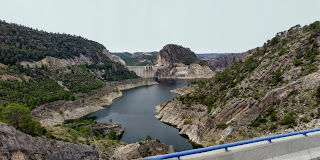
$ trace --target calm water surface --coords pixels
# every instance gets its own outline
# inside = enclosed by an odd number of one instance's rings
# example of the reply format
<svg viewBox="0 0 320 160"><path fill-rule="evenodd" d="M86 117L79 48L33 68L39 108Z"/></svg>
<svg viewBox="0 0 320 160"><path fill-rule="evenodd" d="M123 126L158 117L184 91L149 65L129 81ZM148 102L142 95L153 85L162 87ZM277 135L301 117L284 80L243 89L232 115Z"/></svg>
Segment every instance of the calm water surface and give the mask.
<svg viewBox="0 0 320 160"><path fill-rule="evenodd" d="M127 143L131 143L139 141L144 140L147 135L149 135L154 139L158 139L166 144L173 145L175 151L181 151L191 149L193 148L186 138L184 138L178 134L179 130L173 127L167 125L161 122L155 118L156 112L155 106L164 103L169 100L171 100L178 95L170 92L170 90L182 87L188 84L192 80L161 80L158 85L140 87L123 91L123 96L119 98L114 100L112 104L101 110L87 116L85 118L92 118L100 122L107 122L110 118L114 122L124 125L126 129L123 135L121 140Z"/></svg>

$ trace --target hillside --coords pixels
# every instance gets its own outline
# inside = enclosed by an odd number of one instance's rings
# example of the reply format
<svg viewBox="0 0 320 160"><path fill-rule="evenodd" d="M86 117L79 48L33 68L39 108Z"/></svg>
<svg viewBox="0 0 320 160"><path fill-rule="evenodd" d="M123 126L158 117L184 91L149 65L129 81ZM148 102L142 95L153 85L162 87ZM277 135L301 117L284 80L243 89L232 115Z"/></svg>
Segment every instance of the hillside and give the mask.
<svg viewBox="0 0 320 160"><path fill-rule="evenodd" d="M67 102L76 102L85 101L84 96L90 95L92 91L105 87L114 88L106 84L115 81L119 81L128 79L137 78L135 73L128 71L126 67L110 59L110 54L103 45L93 41L88 40L78 36L73 36L65 34L57 34L41 31L15 24L0 21L0 112L3 116L0 116L0 121L8 123L12 122L10 114L15 114L26 117L24 121L16 124L11 124L20 130L26 133L39 136L46 134L46 130L37 122L32 120L30 113L31 110L43 104L50 103L54 103L60 100ZM96 106L91 104L86 104L90 106Z"/></svg>
<svg viewBox="0 0 320 160"><path fill-rule="evenodd" d="M124 60L127 66L145 66L149 64L150 65L155 65L155 61L158 54L158 52L137 52L133 53L125 52L115 52L110 54L115 55L120 57L120 58Z"/></svg>
<svg viewBox="0 0 320 160"><path fill-rule="evenodd" d="M276 134L317 127L319 127L319 120L320 110L319 106L320 96L320 74L319 70L320 62L320 50L319 46L320 42L320 22L318 21L302 28L298 25L291 28L287 31L281 32L262 46L246 52L248 58L234 64L226 70L218 73L211 79L197 82L191 84L185 89L187 92L173 100L156 107L159 115L155 116L162 121L173 125L180 129L180 133L188 135L191 140L199 144L206 146L225 143L269 135Z"/></svg>

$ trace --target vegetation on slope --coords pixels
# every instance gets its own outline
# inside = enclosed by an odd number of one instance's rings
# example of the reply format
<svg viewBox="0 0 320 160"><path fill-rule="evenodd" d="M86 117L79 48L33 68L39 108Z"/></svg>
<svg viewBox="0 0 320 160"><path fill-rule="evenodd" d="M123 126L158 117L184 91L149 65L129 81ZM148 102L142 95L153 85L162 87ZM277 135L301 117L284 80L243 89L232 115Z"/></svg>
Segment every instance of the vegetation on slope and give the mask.
<svg viewBox="0 0 320 160"><path fill-rule="evenodd" d="M266 43L261 47L248 51L250 57L243 61L236 63L224 71L217 73L213 79L197 81L190 85L196 86L196 91L177 98L185 110L196 110L199 105L207 107L205 117L209 117L213 116L217 118L209 122L202 122L210 124L217 123L214 127L222 129L226 128L226 124L233 127L235 131L239 130L239 133L233 132L225 139L228 141L241 140L241 138L247 138L266 135L270 132L280 131L280 133L289 128L302 129L310 128L311 124L306 123L314 123L313 119L318 119L320 113L318 93L318 84L309 84L309 89L296 89L287 84L294 83L317 71L320 65L320 50L319 46L320 38L320 22L318 21L302 28L292 28L282 35L278 35ZM238 112L238 116L242 114L240 108L245 104L249 106L248 110L255 105L259 108L253 113L243 115L241 124L248 120L251 124L250 126L240 125L236 121L239 117L232 119ZM272 98L273 94L265 96L273 90L275 94L282 91L283 86L287 90L288 94L284 94ZM257 117L251 120L250 117Z"/></svg>
<svg viewBox="0 0 320 160"><path fill-rule="evenodd" d="M55 34L37 30L20 25L7 23L4 21L0 21L0 63L9 64L13 65L17 62L24 61L38 61L48 56L59 58L72 58L81 54L86 55L90 55L94 60L98 61L104 48L104 46L96 42L88 40L79 36L74 36L66 34Z"/></svg>
<svg viewBox="0 0 320 160"><path fill-rule="evenodd" d="M159 52L148 52L147 54L141 53L133 53L133 54L126 52L122 53L111 53L118 56L125 61L127 66L145 66L149 64L150 65L155 65L155 61L157 57L158 53Z"/></svg>
<svg viewBox="0 0 320 160"><path fill-rule="evenodd" d="M12 103L5 106L4 105L0 105L0 121L8 124L13 126L13 127L33 136L50 135L50 133L47 133L46 128L42 127L40 123L33 120L32 119L30 112L30 108L25 105L21 105L13 103Z"/></svg>
<svg viewBox="0 0 320 160"><path fill-rule="evenodd" d="M0 102L5 103L13 103L13 102L21 104L26 104L29 106L34 107L41 104L58 100L63 100L61 99L67 100L70 98L72 93L63 89L63 87L59 86L57 82L49 78L47 75L51 70L38 68L33 69L29 68L26 69L19 65L15 65L10 67L0 67L1 74L7 76L9 75L17 77L22 77L21 81L15 80L9 80L11 79L0 81ZM23 77L24 73L30 76L28 80ZM21 68L21 70L16 70L17 68Z"/></svg>
<svg viewBox="0 0 320 160"><path fill-rule="evenodd" d="M15 24L7 23L4 21L0 21L0 96L1 114L0 120L4 122L12 125L16 128L26 133L36 136L45 135L46 131L39 123L31 120L30 110L42 104L59 100L77 100L78 93L88 93L94 90L105 86L105 83L109 81L117 81L134 78L138 78L135 73L130 71L124 66L118 63L111 61L103 51L105 47L97 42L91 41L81 37L64 34L56 34L38 30ZM88 64L74 65L66 67L56 66L52 67L44 65L31 67L21 65L20 62L25 61L37 61L41 60L47 56L63 59L78 57L82 55L94 62L93 64ZM10 117L16 117L15 114L22 118L20 123L11 124L15 121L10 120L9 112L15 113Z"/></svg>

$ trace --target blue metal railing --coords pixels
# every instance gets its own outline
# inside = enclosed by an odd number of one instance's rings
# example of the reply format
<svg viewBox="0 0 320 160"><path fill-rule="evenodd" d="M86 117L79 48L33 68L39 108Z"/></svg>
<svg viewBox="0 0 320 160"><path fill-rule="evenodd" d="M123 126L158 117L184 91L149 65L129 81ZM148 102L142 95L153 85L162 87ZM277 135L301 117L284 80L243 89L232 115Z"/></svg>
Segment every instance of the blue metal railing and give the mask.
<svg viewBox="0 0 320 160"><path fill-rule="evenodd" d="M228 151L228 148L252 143L264 141L267 141L271 143L273 139L275 139L292 136L301 134L305 136L307 136L307 133L316 132L320 131L320 128L316 128L318 129L313 129L301 131L290 133L282 134L273 136L265 137L254 139L242 141L226 144L201 148L190 150L172 153L163 155L148 157L142 159L149 160L156 160L172 158L176 158L180 159L181 156L183 156L201 153L216 150L221 149L225 149L225 151Z"/></svg>

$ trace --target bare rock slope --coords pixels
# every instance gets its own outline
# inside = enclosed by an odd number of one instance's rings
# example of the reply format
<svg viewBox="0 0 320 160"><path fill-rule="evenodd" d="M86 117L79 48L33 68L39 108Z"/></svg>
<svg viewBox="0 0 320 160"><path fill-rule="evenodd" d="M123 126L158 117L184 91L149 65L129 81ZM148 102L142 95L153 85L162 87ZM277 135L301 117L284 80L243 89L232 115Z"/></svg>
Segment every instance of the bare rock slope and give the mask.
<svg viewBox="0 0 320 160"><path fill-rule="evenodd" d="M33 137L22 132L17 130L11 126L0 122L0 159L5 159L3 160L10 159L40 159L38 160L45 159L53 160L60 159L67 159L71 160L78 159L99 159L99 154L97 150L92 146L87 145L83 144L77 144L69 143L61 141L54 140L43 137Z"/></svg>
<svg viewBox="0 0 320 160"><path fill-rule="evenodd" d="M248 58L233 65L222 72L217 73L212 79L197 82L193 84L194 90L175 99L157 107L158 114L156 117L162 121L176 126L180 129L180 133L188 135L191 140L202 145L207 146L276 134L278 134L300 130L309 129L320 126L319 119L320 111L319 106L320 96L320 73L319 69L320 65L320 22L316 22L308 26L301 28L297 27L289 29L288 31L282 32L262 46L247 52Z"/></svg>
<svg viewBox="0 0 320 160"><path fill-rule="evenodd" d="M173 147L162 143L161 142L156 140L151 140L153 141L143 141L131 144L117 148L117 149L112 158L117 159L124 159L122 160L129 159L134 159L152 156L165 154L172 153L174 152Z"/></svg>

